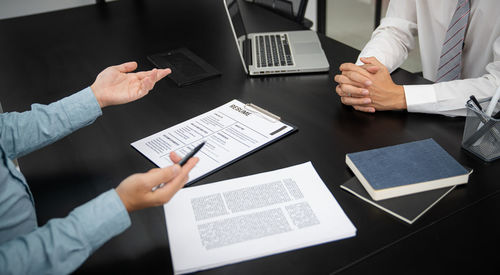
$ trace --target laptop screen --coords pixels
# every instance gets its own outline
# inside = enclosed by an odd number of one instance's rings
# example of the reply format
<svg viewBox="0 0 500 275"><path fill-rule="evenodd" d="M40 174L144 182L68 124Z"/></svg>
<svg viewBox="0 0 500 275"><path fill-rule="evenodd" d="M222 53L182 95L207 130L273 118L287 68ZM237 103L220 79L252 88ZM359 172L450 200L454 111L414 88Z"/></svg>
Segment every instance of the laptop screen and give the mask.
<svg viewBox="0 0 500 275"><path fill-rule="evenodd" d="M239 8L239 4L238 6L237 0L226 0L227 10L229 11L229 15L232 22L233 27L236 34L236 37L239 38L246 35L245 27L244 26L242 17Z"/></svg>
<svg viewBox="0 0 500 275"><path fill-rule="evenodd" d="M247 35L246 30L243 21L238 5L237 0L224 0L225 7L227 12L236 42L243 66L246 73L248 73L247 64L244 59L244 56L242 46L238 41L239 38L246 41Z"/></svg>

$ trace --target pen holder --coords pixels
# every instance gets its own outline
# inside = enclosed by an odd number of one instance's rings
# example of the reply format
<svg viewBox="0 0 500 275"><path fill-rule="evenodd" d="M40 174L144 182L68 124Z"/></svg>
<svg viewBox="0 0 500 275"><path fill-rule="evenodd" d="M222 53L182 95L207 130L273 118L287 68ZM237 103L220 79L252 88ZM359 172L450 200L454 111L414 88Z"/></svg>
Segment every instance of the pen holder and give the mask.
<svg viewBox="0 0 500 275"><path fill-rule="evenodd" d="M476 107L472 100L468 100L466 104L467 110L467 114L462 143L462 148L472 153L487 162L489 162L500 158L500 119L495 119L488 115L483 111ZM480 101L479 102L483 110L486 109L487 104L492 98L487 98ZM497 112L500 105L498 103L493 113Z"/></svg>

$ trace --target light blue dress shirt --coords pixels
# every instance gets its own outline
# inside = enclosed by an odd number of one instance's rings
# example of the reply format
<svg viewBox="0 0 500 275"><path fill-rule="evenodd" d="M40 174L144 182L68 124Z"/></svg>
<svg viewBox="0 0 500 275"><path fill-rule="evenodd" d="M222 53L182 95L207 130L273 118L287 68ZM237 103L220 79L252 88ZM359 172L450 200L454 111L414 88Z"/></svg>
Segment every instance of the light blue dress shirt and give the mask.
<svg viewBox="0 0 500 275"><path fill-rule="evenodd" d="M72 272L85 261L90 254L111 238L122 232L130 226L130 218L123 204L113 188L74 210L65 218L52 219L43 226L38 228L34 204L34 200L24 176L16 168L12 160L56 141L76 130L92 123L102 112L90 87L49 105L33 104L31 111L20 113L15 112L0 114L0 274L66 274Z"/></svg>

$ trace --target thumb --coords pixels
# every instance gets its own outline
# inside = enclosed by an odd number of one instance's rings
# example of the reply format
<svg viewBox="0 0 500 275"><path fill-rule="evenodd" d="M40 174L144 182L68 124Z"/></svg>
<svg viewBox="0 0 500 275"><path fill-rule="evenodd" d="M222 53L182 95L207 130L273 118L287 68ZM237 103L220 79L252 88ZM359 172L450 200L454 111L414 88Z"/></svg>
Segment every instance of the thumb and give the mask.
<svg viewBox="0 0 500 275"><path fill-rule="evenodd" d="M374 57L360 57L360 61L361 61L365 64L372 64L373 61L377 59Z"/></svg>
<svg viewBox="0 0 500 275"><path fill-rule="evenodd" d="M377 58L373 57L361 57L360 59L365 65L362 66L369 72L374 74L381 70L381 69L386 68L385 65L380 62Z"/></svg>
<svg viewBox="0 0 500 275"><path fill-rule="evenodd" d="M192 168L196 165L199 160L197 157L192 157L194 158L189 159L187 163L181 168L179 173L177 177L173 178L173 180L167 183L164 187L157 190L152 195L159 199L162 205L163 204L169 201L174 195L178 191L183 187L188 180L189 176L188 175ZM177 163L175 166L181 167Z"/></svg>
<svg viewBox="0 0 500 275"><path fill-rule="evenodd" d="M161 184L161 183L165 183L170 181L176 177L180 172L180 166L177 164L163 168L156 168L152 169L146 173L144 174L146 185L147 187L152 189L152 188Z"/></svg>
<svg viewBox="0 0 500 275"><path fill-rule="evenodd" d="M373 74L376 74L381 68L378 66L366 65L362 67L367 70L369 72Z"/></svg>
<svg viewBox="0 0 500 275"><path fill-rule="evenodd" d="M383 66L385 67L385 65L384 65L375 57L361 57L360 59L363 63L368 64L376 65L379 66Z"/></svg>

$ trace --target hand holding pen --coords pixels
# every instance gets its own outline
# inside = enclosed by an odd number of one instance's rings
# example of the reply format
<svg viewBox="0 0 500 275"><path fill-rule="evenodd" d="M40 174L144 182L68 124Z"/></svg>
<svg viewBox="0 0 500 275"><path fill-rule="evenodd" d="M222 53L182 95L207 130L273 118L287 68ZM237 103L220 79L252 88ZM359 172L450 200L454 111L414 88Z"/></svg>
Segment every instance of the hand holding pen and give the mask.
<svg viewBox="0 0 500 275"><path fill-rule="evenodd" d="M154 168L145 173L137 173L130 176L123 180L115 190L127 211L129 212L155 206L160 206L168 202L175 194L179 190L185 185L189 177L189 173L197 163L199 159L195 157L190 158L182 167L178 164L181 159L175 152L171 152L170 157L175 164L164 168ZM163 183L163 188L155 188L156 192L151 190Z"/></svg>
<svg viewBox="0 0 500 275"><path fill-rule="evenodd" d="M181 166L181 167L185 165L189 159L190 159L204 146L205 142L205 141L196 146L191 152L190 152L187 154L181 159L176 162L177 161L173 160L179 157L174 153L174 157L172 159L172 155L171 153L171 158L174 163L176 163ZM164 183L160 183L162 184L153 187L152 190L153 192L158 189L163 187L166 184Z"/></svg>

